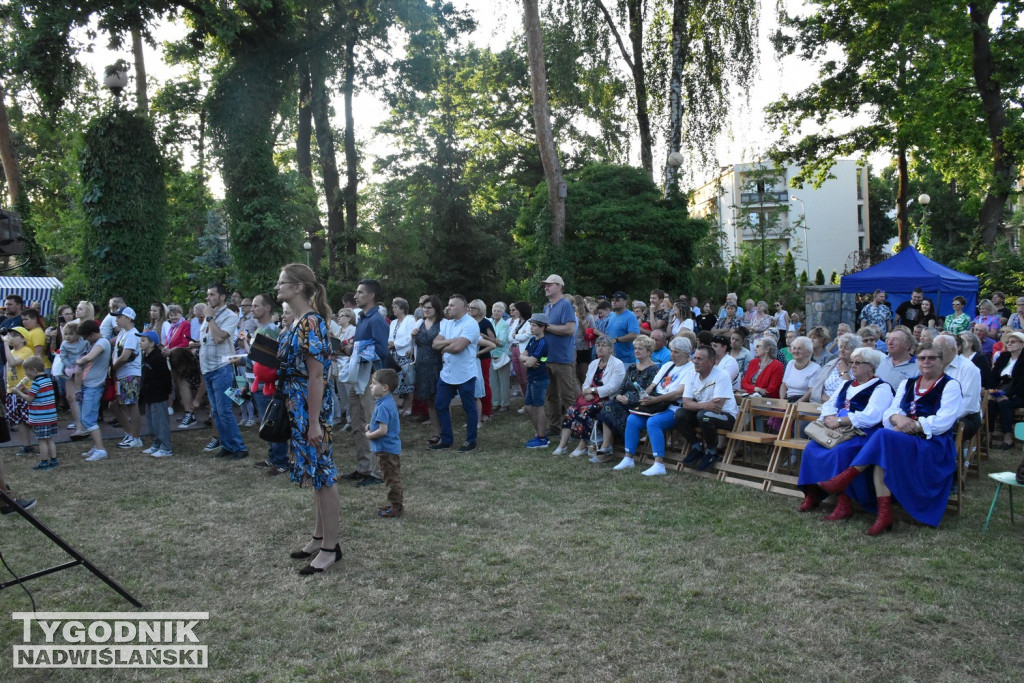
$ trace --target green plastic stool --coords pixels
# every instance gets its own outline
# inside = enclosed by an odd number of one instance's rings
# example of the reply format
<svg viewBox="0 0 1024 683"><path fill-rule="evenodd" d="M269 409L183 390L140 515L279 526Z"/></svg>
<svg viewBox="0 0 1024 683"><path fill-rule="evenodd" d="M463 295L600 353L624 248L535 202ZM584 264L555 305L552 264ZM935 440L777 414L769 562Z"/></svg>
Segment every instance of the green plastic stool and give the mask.
<svg viewBox="0 0 1024 683"><path fill-rule="evenodd" d="M1015 472L1002 472L1000 473L990 473L988 476L997 482L997 488L982 532L986 532L1002 487L1005 483L1009 488L1010 502L1011 525L1014 521L1013 487L1024 487L1017 482ZM1024 423L1015 423L1014 436L1019 440L1024 440Z"/></svg>
<svg viewBox="0 0 1024 683"><path fill-rule="evenodd" d="M1002 472L998 473L990 473L988 476L997 482L997 488L982 532L987 531L991 517L992 517L1001 489L1004 484L1009 487L1010 503L1011 525L1014 521L1013 487L1019 487L1024 488L1021 484L1017 483L1015 472Z"/></svg>

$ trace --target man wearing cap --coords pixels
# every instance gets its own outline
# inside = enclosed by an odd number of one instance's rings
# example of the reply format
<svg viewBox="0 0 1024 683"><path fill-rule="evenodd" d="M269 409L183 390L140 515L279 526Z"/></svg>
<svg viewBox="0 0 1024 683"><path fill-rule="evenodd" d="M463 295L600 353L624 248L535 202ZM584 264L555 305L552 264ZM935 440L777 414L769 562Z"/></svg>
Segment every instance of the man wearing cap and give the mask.
<svg viewBox="0 0 1024 683"><path fill-rule="evenodd" d="M111 367L115 372L117 383L117 398L113 405L115 415L126 433L117 447L121 449L141 448L143 443L140 437L140 413L138 404L141 380L142 362L138 336L134 325L135 311L128 306L114 312L118 331L113 346Z"/></svg>
<svg viewBox="0 0 1024 683"><path fill-rule="evenodd" d="M201 369L211 408L211 415L218 431L221 450L216 456L236 460L248 457L248 450L242 439L233 411L233 401L224 393L235 386L233 366L228 359L235 354L234 339L236 335L239 316L226 306L227 290L223 285L213 284L207 290L207 315L200 328L199 336L200 348L199 356ZM216 448L215 442L211 447Z"/></svg>
<svg viewBox="0 0 1024 683"><path fill-rule="evenodd" d="M432 343L432 348L442 354L442 368L437 386L435 405L440 425L440 442L428 446L430 450L448 449L453 445L454 438L450 410L450 405L454 395L458 392L466 417L466 440L457 451L466 453L476 448L478 418L475 396L475 386L478 367L477 355L480 330L478 323L468 314L467 300L460 294L453 294L449 300L446 318L441 320L439 333Z"/></svg>
<svg viewBox="0 0 1024 683"><path fill-rule="evenodd" d="M573 405L580 392L575 370L575 332L577 324L574 307L564 295L564 280L558 275L552 274L542 282L548 302L543 311L549 322L546 332L548 351L547 365L550 382L547 393L545 406L549 427L549 434L560 435L563 418L567 409Z"/></svg>
<svg viewBox="0 0 1024 683"><path fill-rule="evenodd" d="M627 306L628 298L624 291L619 290L613 293L611 303L612 311L608 318L605 334L614 344L613 354L627 366L636 363L632 342L640 332L639 323L635 315Z"/></svg>

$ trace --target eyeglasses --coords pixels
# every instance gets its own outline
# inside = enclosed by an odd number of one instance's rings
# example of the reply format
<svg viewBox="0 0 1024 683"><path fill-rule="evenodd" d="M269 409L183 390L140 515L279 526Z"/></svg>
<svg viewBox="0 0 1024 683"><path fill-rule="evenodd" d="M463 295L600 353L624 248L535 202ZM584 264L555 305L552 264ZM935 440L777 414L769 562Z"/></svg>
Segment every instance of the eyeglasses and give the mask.
<svg viewBox="0 0 1024 683"><path fill-rule="evenodd" d="M941 360L939 356L930 355L922 356L920 355L916 357L918 361L936 361Z"/></svg>
<svg viewBox="0 0 1024 683"><path fill-rule="evenodd" d="M279 286L287 284L301 284L295 281L278 281L275 286Z"/></svg>
<svg viewBox="0 0 1024 683"><path fill-rule="evenodd" d="M866 361L853 361L849 364L852 366L853 365L871 365L871 363Z"/></svg>

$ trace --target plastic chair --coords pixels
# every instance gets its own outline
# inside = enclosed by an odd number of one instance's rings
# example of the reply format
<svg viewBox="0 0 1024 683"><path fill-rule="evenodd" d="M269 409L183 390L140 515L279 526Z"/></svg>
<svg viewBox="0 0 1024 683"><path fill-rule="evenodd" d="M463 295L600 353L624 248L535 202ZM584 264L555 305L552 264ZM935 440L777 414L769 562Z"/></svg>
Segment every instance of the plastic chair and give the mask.
<svg viewBox="0 0 1024 683"><path fill-rule="evenodd" d="M1014 521L1013 487L1017 487L1024 488L1024 486L1017 482L1015 472L1002 472L998 473L990 473L988 476L997 482L997 488L982 532L987 531L997 501L1003 485L1007 485L1009 490L1010 502L1011 525ZM1018 439L1024 440L1024 423L1016 423L1014 431L1014 435Z"/></svg>

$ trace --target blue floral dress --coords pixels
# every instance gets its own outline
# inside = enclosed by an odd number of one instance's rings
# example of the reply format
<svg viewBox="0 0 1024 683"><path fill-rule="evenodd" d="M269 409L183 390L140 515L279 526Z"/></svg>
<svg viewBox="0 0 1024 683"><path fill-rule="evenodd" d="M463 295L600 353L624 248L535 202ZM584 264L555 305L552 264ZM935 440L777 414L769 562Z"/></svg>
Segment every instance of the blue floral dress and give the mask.
<svg viewBox="0 0 1024 683"><path fill-rule="evenodd" d="M310 484L317 489L334 485L337 478L337 469L333 459L333 451L330 438L333 407L332 393L327 385L332 363L332 352L328 329L322 317L315 313L308 313L290 329L283 333L279 341L278 355L279 361L278 376L283 382L285 397L291 420L291 437L289 442L293 459L291 480L301 486ZM310 354L323 365L324 389L319 419L324 435L324 450L320 454L306 442L310 416L308 411L309 399L306 359Z"/></svg>

